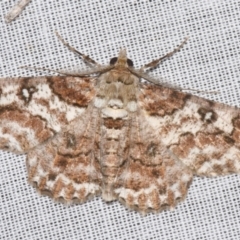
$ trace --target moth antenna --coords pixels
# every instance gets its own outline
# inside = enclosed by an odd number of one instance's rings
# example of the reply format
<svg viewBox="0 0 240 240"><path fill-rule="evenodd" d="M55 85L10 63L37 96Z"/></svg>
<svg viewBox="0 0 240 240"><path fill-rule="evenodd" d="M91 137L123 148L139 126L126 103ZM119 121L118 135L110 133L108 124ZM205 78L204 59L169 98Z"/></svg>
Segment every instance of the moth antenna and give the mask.
<svg viewBox="0 0 240 240"><path fill-rule="evenodd" d="M79 56L90 66L94 65L96 66L98 66L101 65L87 55L84 54L80 52L73 47L67 42L63 39L61 35L56 31L55 32L55 33L58 38L70 51Z"/></svg>
<svg viewBox="0 0 240 240"><path fill-rule="evenodd" d="M144 66L139 69L142 71L143 71L149 68L153 68L160 64L166 59L170 57L180 50L188 40L189 38L190 37L185 37L185 38L179 46L172 51L168 53L162 57L158 59L154 60L153 61L149 63L144 65Z"/></svg>
<svg viewBox="0 0 240 240"><path fill-rule="evenodd" d="M72 76L79 77L86 76L94 74L100 74L108 71L112 69L114 67L112 66L104 66L89 70L90 71L75 72L56 70L51 69L43 67L39 67L25 66L21 66L18 68L29 69L39 71L47 71L56 73L68 76Z"/></svg>

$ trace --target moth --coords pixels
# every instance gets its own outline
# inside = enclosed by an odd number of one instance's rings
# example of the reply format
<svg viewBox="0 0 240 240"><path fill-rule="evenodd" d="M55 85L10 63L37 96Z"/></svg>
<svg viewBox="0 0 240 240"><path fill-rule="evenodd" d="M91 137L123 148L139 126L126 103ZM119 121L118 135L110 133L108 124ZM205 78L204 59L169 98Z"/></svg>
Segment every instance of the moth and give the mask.
<svg viewBox="0 0 240 240"><path fill-rule="evenodd" d="M71 73L57 71L63 75L56 76L36 77L0 78L0 149L20 154L27 154L26 163L29 183L35 187L40 194L47 195L58 201L69 204L74 203L82 203L94 197L99 195L107 202L118 200L127 207L144 214L150 212L159 212L165 209L172 209L185 198L193 176L217 176L240 172L240 109L201 98L184 92L149 76L146 72L148 68L153 68L178 51L185 43L187 39L176 49L160 58L145 65L139 69L134 68L132 60L128 59L126 49L121 49L117 57L112 58L107 66L101 65L89 57L74 49L58 35L61 41L73 52L81 56L86 63L91 67L90 71Z"/></svg>
<svg viewBox="0 0 240 240"><path fill-rule="evenodd" d="M5 21L8 23L12 22L13 20L19 16L26 6L31 0L19 0L11 9L6 15L5 17Z"/></svg>

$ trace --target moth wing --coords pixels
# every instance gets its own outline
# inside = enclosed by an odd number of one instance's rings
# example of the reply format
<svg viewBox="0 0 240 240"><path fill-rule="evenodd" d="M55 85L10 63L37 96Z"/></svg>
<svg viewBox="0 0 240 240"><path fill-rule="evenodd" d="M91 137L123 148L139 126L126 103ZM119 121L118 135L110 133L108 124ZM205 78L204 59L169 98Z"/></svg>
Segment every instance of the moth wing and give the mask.
<svg viewBox="0 0 240 240"><path fill-rule="evenodd" d="M155 85L141 85L141 93L139 97L140 105L146 115L146 119L153 128L158 132L161 142L181 161L192 170L194 174L202 176L211 176L224 175L232 173L240 173L240 109L228 106L175 90Z"/></svg>
<svg viewBox="0 0 240 240"><path fill-rule="evenodd" d="M100 169L100 162L95 160L95 156L98 150L95 145L100 143L96 143L96 130L97 122L99 122L98 113L96 109L89 107L84 115L81 116L72 121L66 129L47 141L41 145L29 151L27 155L27 166L29 183L35 187L40 194L47 195L58 201L66 203L81 203L86 201L96 195L100 194L101 190L101 181L102 177Z"/></svg>
<svg viewBox="0 0 240 240"><path fill-rule="evenodd" d="M0 79L0 149L18 153L22 153L26 152L50 138L67 126L72 120L82 115L86 110L89 103L95 95L94 85L96 81L90 78L69 77L62 76L51 76L53 77L13 78L4 78Z"/></svg>
<svg viewBox="0 0 240 240"><path fill-rule="evenodd" d="M125 163L115 181L113 189L118 199L125 205L130 208L138 211L144 214L152 211L157 212L167 208L174 208L177 204L179 202L185 199L188 189L192 179L192 171L185 165L161 143L159 136L154 128L148 123L144 113L141 111L132 117L129 138L129 146L127 156Z"/></svg>

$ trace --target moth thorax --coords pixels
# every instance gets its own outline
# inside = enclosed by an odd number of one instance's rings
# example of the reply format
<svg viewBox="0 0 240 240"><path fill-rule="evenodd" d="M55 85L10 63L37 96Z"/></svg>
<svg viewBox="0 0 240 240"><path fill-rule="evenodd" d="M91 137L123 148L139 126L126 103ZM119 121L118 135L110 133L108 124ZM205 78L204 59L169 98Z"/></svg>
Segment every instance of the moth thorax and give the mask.
<svg viewBox="0 0 240 240"><path fill-rule="evenodd" d="M125 71L112 70L108 75L106 79L106 83L119 82L121 82L127 85L132 84L134 83L135 77L135 76L130 73L131 72Z"/></svg>

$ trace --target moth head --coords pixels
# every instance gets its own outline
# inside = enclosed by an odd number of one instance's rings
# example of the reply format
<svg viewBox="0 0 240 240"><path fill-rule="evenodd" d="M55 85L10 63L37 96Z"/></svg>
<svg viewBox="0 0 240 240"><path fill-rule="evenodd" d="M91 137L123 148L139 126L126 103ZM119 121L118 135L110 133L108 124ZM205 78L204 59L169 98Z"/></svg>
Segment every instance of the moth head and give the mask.
<svg viewBox="0 0 240 240"><path fill-rule="evenodd" d="M126 49L124 48L122 49L120 49L118 56L119 57L115 57L110 60L110 65L112 65L124 67L133 67L133 61L127 58L127 56Z"/></svg>

